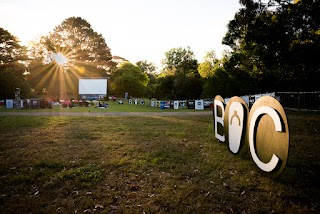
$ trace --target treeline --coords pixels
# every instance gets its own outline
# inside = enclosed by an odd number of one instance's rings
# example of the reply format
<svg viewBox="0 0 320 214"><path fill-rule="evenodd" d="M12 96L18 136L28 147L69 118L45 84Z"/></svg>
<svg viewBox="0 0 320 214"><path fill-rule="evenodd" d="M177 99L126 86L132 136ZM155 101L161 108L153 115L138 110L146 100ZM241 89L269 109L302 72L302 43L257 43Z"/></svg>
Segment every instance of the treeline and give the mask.
<svg viewBox="0 0 320 214"><path fill-rule="evenodd" d="M15 89L20 87L22 97L37 97L41 96L53 98L65 97L76 98L79 77L109 77L109 94L121 96L126 92L135 97L155 97L159 99L176 99L211 98L218 94L225 96L230 96L275 91L319 91L320 51L320 6L318 0L275 1L271 0L264 4L260 1L246 0L239 0L242 6L228 25L228 30L222 42L230 47L230 51L226 51L221 59L217 58L214 51L208 52L201 63L197 61L193 51L188 47L175 47L165 53L161 70L157 69L152 62L142 61L133 64L120 57L112 56L111 51L102 35L94 31L87 21L79 17L67 18L47 36L43 36L26 47L20 45L19 40L5 29L0 28L0 99L13 98Z"/></svg>

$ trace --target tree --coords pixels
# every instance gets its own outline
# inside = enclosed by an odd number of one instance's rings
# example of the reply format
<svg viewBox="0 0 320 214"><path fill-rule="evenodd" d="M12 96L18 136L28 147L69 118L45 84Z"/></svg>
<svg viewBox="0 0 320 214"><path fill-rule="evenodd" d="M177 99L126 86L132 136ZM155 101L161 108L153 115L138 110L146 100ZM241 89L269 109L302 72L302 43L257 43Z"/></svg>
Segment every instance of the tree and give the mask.
<svg viewBox="0 0 320 214"><path fill-rule="evenodd" d="M193 51L190 50L190 47L184 48L180 47L178 48L173 48L167 52L165 53L165 57L162 61L163 66L165 71L166 70L174 70L179 73L183 73L185 74L191 72L195 72L197 69L197 61L195 58Z"/></svg>
<svg viewBox="0 0 320 214"><path fill-rule="evenodd" d="M141 70L143 73L150 74L154 74L157 68L154 64L155 63L149 62L145 60L146 61L138 61L136 64Z"/></svg>
<svg viewBox="0 0 320 214"><path fill-rule="evenodd" d="M6 30L2 28L0 28L0 65L8 65L8 64L17 62L19 60L25 60L26 58L26 53L25 47L21 46L19 43L18 39L9 32Z"/></svg>
<svg viewBox="0 0 320 214"><path fill-rule="evenodd" d="M220 62L217 58L215 53L216 52L212 50L212 51L207 52L205 56L204 57L204 62L200 63L198 67L198 71L202 78L207 78L212 76L216 68L220 67Z"/></svg>
<svg viewBox="0 0 320 214"><path fill-rule="evenodd" d="M203 83L202 79L199 73L195 72L187 73L185 81L186 89L185 91L181 91L181 94L177 93L175 97L177 99L183 98L186 99L199 99L201 95L202 91L202 87Z"/></svg>
<svg viewBox="0 0 320 214"><path fill-rule="evenodd" d="M228 31L222 42L234 49L230 58L234 67L233 71L239 71L246 72L257 81L263 90L318 90L319 88L315 80L319 78L320 63L316 56L320 53L320 38L319 33L320 19L319 17L320 9L319 1L308 0L291 3L288 1L269 1L269 4L261 4L261 1L245 0L239 1L244 7L237 12L234 19L228 25ZM270 3L278 5L276 8L270 9Z"/></svg>
<svg viewBox="0 0 320 214"><path fill-rule="evenodd" d="M39 41L35 41L29 51L31 58L33 58L37 65L37 70L34 70L35 67L30 66L30 78L31 82L36 83L31 79L41 76L45 78L41 81L47 83L42 86L48 89L48 93L53 96L61 94L73 96L77 95L77 83L79 77L104 77L110 75L111 70L115 65L116 63L112 61L112 56L110 50L101 34L95 32L87 21L79 17L72 17L66 19L51 32L48 36L44 36L39 39ZM40 67L38 62L42 62L44 66ZM34 83L32 87L37 87Z"/></svg>
<svg viewBox="0 0 320 214"><path fill-rule="evenodd" d="M320 89L318 81L320 78L320 63L318 57L320 53L320 0L304 0L302 1L296 1L296 4L291 4L283 6L279 11L277 20L285 25L286 31L285 33L289 34L290 38L286 47L284 55L281 62L286 69L290 76L291 83L297 90L318 90Z"/></svg>
<svg viewBox="0 0 320 214"><path fill-rule="evenodd" d="M14 92L17 88L21 88L21 96L25 96L29 93L29 89L26 83L24 73L26 70L26 66L19 61L26 59L25 51L24 47L20 45L18 39L5 29L0 28L0 86L1 84L0 97L1 99L10 98L14 98Z"/></svg>
<svg viewBox="0 0 320 214"><path fill-rule="evenodd" d="M216 54L214 50L212 50L210 51L205 54L203 61L204 59L204 62L208 62L214 67L218 65L219 65L219 60L216 56Z"/></svg>
<svg viewBox="0 0 320 214"><path fill-rule="evenodd" d="M114 71L111 78L111 86L114 93L120 95L124 95L125 91L129 93L129 95L137 97L142 96L144 95L148 82L148 78L146 74L142 72L140 68L134 65L129 62L124 62L117 68Z"/></svg>
<svg viewBox="0 0 320 214"><path fill-rule="evenodd" d="M69 66L75 69L79 66L90 66L90 68L101 72L105 72L115 64L112 61L112 56L110 50L101 34L99 34L92 29L90 24L85 20L79 17L72 17L66 19L48 35L50 36L42 37L40 41L40 48L44 48L42 58L47 59L51 64L55 59L55 54L62 53L67 58ZM100 76L105 74L101 73Z"/></svg>
<svg viewBox="0 0 320 214"><path fill-rule="evenodd" d="M157 76L156 71L157 68L154 63L150 62L146 61L139 61L135 64L139 67L143 73L147 74L149 80L146 91L146 96L150 97L154 97L155 96L156 86L156 80Z"/></svg>
<svg viewBox="0 0 320 214"><path fill-rule="evenodd" d="M201 77L203 78L207 78L211 77L214 73L214 68L210 62L206 61L204 62L199 64L198 69L198 71Z"/></svg>
<svg viewBox="0 0 320 214"><path fill-rule="evenodd" d="M161 73L157 79L157 85L155 95L157 99L173 99L175 96L174 89L174 85L175 77L173 73L174 72L163 72L162 75Z"/></svg>
<svg viewBox="0 0 320 214"><path fill-rule="evenodd" d="M201 78L197 71L198 65L193 52L190 49L190 47L185 48L179 47L181 48L174 48L165 53L165 57L162 62L164 68L163 72L172 74L174 78L174 82L172 88L160 89L166 91L170 90L172 91L171 95L173 96L167 98L176 99L186 99L200 97L201 91L199 94L197 89L196 91L193 82L189 79L197 80L198 84L199 83L198 79ZM161 87L161 84L158 85Z"/></svg>

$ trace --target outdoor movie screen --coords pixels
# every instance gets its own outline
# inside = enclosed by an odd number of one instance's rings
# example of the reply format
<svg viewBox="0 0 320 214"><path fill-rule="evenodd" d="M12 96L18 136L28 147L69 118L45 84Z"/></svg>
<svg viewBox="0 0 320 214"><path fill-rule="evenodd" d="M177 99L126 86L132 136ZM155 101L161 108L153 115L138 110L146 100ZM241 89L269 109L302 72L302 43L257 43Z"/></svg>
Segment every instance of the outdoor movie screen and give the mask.
<svg viewBox="0 0 320 214"><path fill-rule="evenodd" d="M107 79L79 79L79 94L95 94L106 95L107 93Z"/></svg>

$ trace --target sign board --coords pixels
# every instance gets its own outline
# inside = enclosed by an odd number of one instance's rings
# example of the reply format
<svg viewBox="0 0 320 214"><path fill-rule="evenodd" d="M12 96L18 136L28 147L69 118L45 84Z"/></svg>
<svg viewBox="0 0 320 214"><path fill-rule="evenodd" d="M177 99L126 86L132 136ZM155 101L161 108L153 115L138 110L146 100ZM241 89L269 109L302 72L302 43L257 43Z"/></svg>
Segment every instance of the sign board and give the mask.
<svg viewBox="0 0 320 214"><path fill-rule="evenodd" d="M202 100L195 100L195 109L198 110L204 110L204 101Z"/></svg>
<svg viewBox="0 0 320 214"><path fill-rule="evenodd" d="M284 110L280 103L274 98L270 96L264 96L258 99L253 105L250 111L245 101L239 97L232 97L226 106L222 96L216 96L214 103L214 117L215 137L221 142L227 143L230 151L235 155L244 156L249 149L252 158L257 167L259 168L260 172L274 178L279 176L285 168L287 162L289 146L289 129L286 115Z"/></svg>
<svg viewBox="0 0 320 214"><path fill-rule="evenodd" d="M6 108L8 109L12 109L13 107L13 99L6 99Z"/></svg>
<svg viewBox="0 0 320 214"><path fill-rule="evenodd" d="M179 101L174 101L174 109L179 109Z"/></svg>

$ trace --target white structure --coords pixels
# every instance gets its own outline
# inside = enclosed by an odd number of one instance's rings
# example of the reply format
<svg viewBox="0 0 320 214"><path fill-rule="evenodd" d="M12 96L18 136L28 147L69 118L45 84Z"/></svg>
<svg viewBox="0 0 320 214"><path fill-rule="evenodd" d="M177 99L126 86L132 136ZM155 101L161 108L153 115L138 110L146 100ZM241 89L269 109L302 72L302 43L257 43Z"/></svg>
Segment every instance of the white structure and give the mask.
<svg viewBox="0 0 320 214"><path fill-rule="evenodd" d="M94 100L104 99L107 95L107 78L80 78L79 81L79 94L81 98L81 99Z"/></svg>

